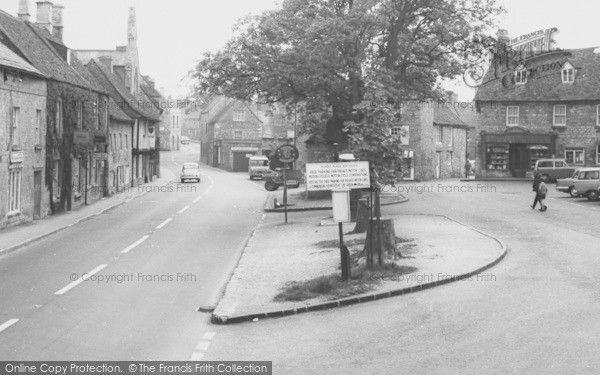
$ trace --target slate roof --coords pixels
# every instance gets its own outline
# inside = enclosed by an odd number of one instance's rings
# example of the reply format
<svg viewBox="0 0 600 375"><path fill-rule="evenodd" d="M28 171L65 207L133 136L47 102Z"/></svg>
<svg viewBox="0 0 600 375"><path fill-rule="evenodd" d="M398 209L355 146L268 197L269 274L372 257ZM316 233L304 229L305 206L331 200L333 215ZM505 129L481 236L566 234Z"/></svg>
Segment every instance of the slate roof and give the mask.
<svg viewBox="0 0 600 375"><path fill-rule="evenodd" d="M84 65L87 65L91 59L99 60L100 56L111 56L113 65L122 66L126 66L126 52L122 51L114 50L75 50L75 52Z"/></svg>
<svg viewBox="0 0 600 375"><path fill-rule="evenodd" d="M22 71L34 74L35 76L46 77L34 67L2 43L0 43L0 66L12 68Z"/></svg>
<svg viewBox="0 0 600 375"><path fill-rule="evenodd" d="M122 110L125 114L131 118L145 118L154 121L159 121L159 112L153 108L148 108L139 106L138 101L129 91L124 85L120 77L111 71L101 63L91 59L87 66L88 70L116 102L118 108Z"/></svg>
<svg viewBox="0 0 600 375"><path fill-rule="evenodd" d="M509 79L514 74L514 70L507 70L499 74L499 78L490 79L493 75L493 70L489 68L483 83L479 88L475 96L475 101L559 101L600 100L600 54L596 48L579 49L555 51L534 57L524 61L525 67L528 71L527 83L521 85L507 84L508 79L501 78L506 75ZM561 70L562 65L567 61L575 68L574 83L562 83ZM554 63L555 67L551 69L532 71L530 69ZM558 63L561 67L557 68Z"/></svg>
<svg viewBox="0 0 600 375"><path fill-rule="evenodd" d="M435 103L433 121L434 124L439 125L443 125L462 126L466 127L467 125L457 114L452 108L442 103Z"/></svg>
<svg viewBox="0 0 600 375"><path fill-rule="evenodd" d="M103 92L93 83L88 81L78 72L76 67L70 66L59 54L46 39L48 32L44 29L34 24L20 20L0 10L0 33L4 34L8 39L16 48L28 63L32 65L43 74L54 80L98 92Z"/></svg>

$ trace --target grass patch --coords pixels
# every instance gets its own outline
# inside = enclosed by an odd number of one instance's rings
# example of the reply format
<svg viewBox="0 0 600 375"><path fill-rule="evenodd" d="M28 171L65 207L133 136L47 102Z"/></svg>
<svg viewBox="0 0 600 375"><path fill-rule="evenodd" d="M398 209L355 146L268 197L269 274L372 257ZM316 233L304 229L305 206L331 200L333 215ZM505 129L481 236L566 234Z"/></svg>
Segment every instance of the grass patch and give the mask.
<svg viewBox="0 0 600 375"><path fill-rule="evenodd" d="M340 274L333 274L319 277L306 281L289 283L280 293L275 296L274 300L279 302L288 301L303 301L318 297L327 297L330 299L337 299L368 292L374 289L380 283L383 274L388 277L404 275L416 272L417 267L402 266L391 262L369 270L364 264L352 269L351 274L351 280L346 282L342 281Z"/></svg>
<svg viewBox="0 0 600 375"><path fill-rule="evenodd" d="M339 239L335 239L337 240L326 240L315 243L315 246L321 248L339 248ZM348 248L359 245L364 245L365 239L363 238L364 239L359 239L345 240L344 243Z"/></svg>

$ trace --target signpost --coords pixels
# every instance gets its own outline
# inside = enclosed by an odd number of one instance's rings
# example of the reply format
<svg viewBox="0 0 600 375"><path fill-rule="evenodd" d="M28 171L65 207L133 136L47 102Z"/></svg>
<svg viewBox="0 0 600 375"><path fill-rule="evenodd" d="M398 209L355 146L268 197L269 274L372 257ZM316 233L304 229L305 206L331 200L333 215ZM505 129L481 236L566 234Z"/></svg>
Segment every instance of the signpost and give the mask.
<svg viewBox="0 0 600 375"><path fill-rule="evenodd" d="M348 250L343 241L343 222L350 222L351 215L350 202L350 193L351 189L370 188L370 177L369 162L365 161L354 161L352 162L314 163L308 163L306 166L306 178L307 190L312 191L317 191L328 190L332 191L333 220L338 223L339 230L342 280L350 280L350 255Z"/></svg>
<svg viewBox="0 0 600 375"><path fill-rule="evenodd" d="M291 145L283 145L275 150L275 157L283 164L282 168L283 179L284 185L283 199L285 219L285 223L288 224L287 194L287 189L286 169L288 169L285 164L292 163L298 159L299 155L299 151L295 146Z"/></svg>

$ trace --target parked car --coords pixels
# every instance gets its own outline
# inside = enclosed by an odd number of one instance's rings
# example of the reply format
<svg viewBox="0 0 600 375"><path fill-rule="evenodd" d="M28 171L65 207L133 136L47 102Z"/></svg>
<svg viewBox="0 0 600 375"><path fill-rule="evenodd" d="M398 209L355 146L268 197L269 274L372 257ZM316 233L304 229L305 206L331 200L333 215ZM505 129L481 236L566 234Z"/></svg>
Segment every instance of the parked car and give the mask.
<svg viewBox="0 0 600 375"><path fill-rule="evenodd" d="M182 170L180 175L180 179L183 184L186 180L194 180L198 182L202 181L201 180L200 176L199 165L196 163L184 163L182 167Z"/></svg>
<svg viewBox="0 0 600 375"><path fill-rule="evenodd" d="M283 175L283 171L277 170L279 171L271 171L271 174L265 177L265 189L268 191L276 191L279 187L284 185ZM303 177L302 171L298 170L286 170L286 180L288 188L298 188Z"/></svg>
<svg viewBox="0 0 600 375"><path fill-rule="evenodd" d="M541 159L536 161L534 169L541 173L542 177L545 181L555 181L560 178L566 178L573 175L575 168L570 166L566 163L564 159Z"/></svg>
<svg viewBox="0 0 600 375"><path fill-rule="evenodd" d="M574 181L578 179L578 174L579 176L580 171L579 169L575 170L575 171L572 176L567 178L557 179L556 184L556 190L561 192L570 194L572 198L573 197L577 197L580 195L577 195L573 194L573 191Z"/></svg>
<svg viewBox="0 0 600 375"><path fill-rule="evenodd" d="M255 179L253 178L258 178L262 179L269 175L271 175L273 171L269 167L269 159L265 156L250 156L249 161L248 171L250 180Z"/></svg>
<svg viewBox="0 0 600 375"><path fill-rule="evenodd" d="M182 136L180 140L181 144L182 144L186 145L190 143L189 137L185 136Z"/></svg>
<svg viewBox="0 0 600 375"><path fill-rule="evenodd" d="M574 181L573 194L587 197L587 199L593 201L598 200L599 196L600 180L600 168L582 168L579 174L578 179Z"/></svg>

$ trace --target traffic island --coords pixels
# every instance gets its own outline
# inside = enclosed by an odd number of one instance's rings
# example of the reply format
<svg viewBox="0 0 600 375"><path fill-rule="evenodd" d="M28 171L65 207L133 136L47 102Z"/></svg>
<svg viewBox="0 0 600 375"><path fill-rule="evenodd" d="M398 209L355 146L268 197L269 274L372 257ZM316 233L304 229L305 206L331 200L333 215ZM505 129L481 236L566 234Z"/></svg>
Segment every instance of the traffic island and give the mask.
<svg viewBox="0 0 600 375"><path fill-rule="evenodd" d="M365 234L349 234L354 224L343 224L346 243L353 257L352 272L355 276L349 283L339 280L340 268L339 246L337 241L338 227L320 226L315 217L295 219L293 224L282 226L279 217L267 216L251 238L221 300L212 315L212 322L220 324L231 323L289 315L311 311L327 309L414 292L453 282L494 282L496 277L493 273L485 271L500 261L506 254L507 249L502 241L449 217L433 215L392 215L396 233L404 241L397 241L399 251L403 257L393 261L386 268L367 271L356 258L363 249Z"/></svg>

